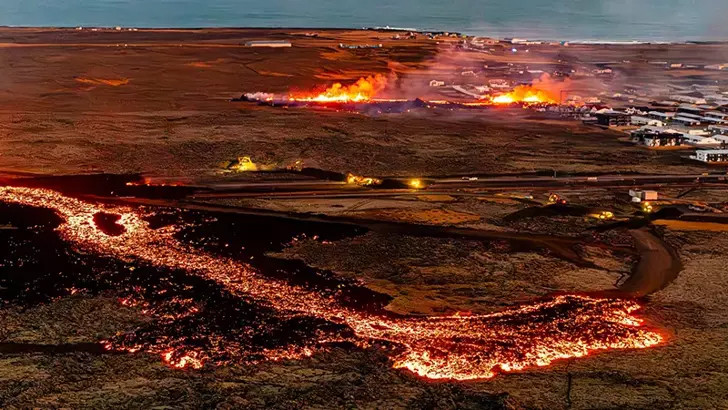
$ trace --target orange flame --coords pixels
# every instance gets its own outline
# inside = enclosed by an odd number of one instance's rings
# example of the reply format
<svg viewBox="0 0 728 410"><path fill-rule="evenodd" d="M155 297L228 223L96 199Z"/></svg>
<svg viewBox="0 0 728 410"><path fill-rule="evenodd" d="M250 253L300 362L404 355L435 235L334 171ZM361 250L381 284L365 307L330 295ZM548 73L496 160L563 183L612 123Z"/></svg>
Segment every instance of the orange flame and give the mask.
<svg viewBox="0 0 728 410"><path fill-rule="evenodd" d="M321 93L316 95L292 95L288 97L292 101L331 102L366 102L371 100L387 86L387 79L384 75L377 74L377 75L361 78L353 84L345 86L340 83L336 83Z"/></svg>
<svg viewBox="0 0 728 410"><path fill-rule="evenodd" d="M510 92L505 94L502 94L492 98L492 102L496 104L526 103L531 104L553 104L557 103L557 97L547 90L536 88L530 85L519 85Z"/></svg>

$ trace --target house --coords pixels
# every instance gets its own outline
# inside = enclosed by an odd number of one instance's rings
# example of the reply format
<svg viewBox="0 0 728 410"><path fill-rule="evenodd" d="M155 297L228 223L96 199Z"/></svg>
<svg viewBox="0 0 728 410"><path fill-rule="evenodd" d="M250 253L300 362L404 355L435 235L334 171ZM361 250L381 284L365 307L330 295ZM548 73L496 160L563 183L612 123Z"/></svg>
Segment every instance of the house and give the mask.
<svg viewBox="0 0 728 410"><path fill-rule="evenodd" d="M728 135L728 126L711 125L708 127L708 131L715 133L726 135Z"/></svg>
<svg viewBox="0 0 728 410"><path fill-rule="evenodd" d="M685 118L689 118L694 119L700 121L704 118L702 115L694 114L686 112L678 112L677 116Z"/></svg>
<svg viewBox="0 0 728 410"><path fill-rule="evenodd" d="M704 117L709 119L713 119L718 121L720 122L724 122L728 120L728 114L726 113L715 111L709 111L704 113Z"/></svg>
<svg viewBox="0 0 728 410"><path fill-rule="evenodd" d="M647 115L652 118L666 122L675 117L675 113L673 112L672 112L671 112L649 111Z"/></svg>
<svg viewBox="0 0 728 410"><path fill-rule="evenodd" d="M687 133L682 133L685 143L692 145L720 145L720 141L719 141L712 137L698 135L694 135Z"/></svg>
<svg viewBox="0 0 728 410"><path fill-rule="evenodd" d="M684 142L684 139L681 133L659 132L661 133L641 132L638 131L631 134L633 142L649 147L659 147L682 146Z"/></svg>
<svg viewBox="0 0 728 410"><path fill-rule="evenodd" d="M700 115L702 114L704 110L694 105L690 104L683 104L685 103L678 105L677 112L678 114L683 113L684 113L695 115Z"/></svg>
<svg viewBox="0 0 728 410"><path fill-rule="evenodd" d="M728 164L728 149L722 149L718 150L696 150L695 155L691 155L690 158L696 160L707 163L719 163Z"/></svg>
<svg viewBox="0 0 728 410"><path fill-rule="evenodd" d="M685 140L683 134L672 129L667 129L660 127L650 126L646 126L631 132L631 140L635 143L650 147L657 147L680 146L684 145Z"/></svg>
<svg viewBox="0 0 728 410"><path fill-rule="evenodd" d="M634 115L632 116L631 117L631 124L634 125L647 125L661 127L665 126L664 122L656 119L640 116Z"/></svg>
<svg viewBox="0 0 728 410"><path fill-rule="evenodd" d="M597 123L600 125L612 127L617 126L626 126L630 124L631 120L631 116L625 113L614 111L609 111L601 113L596 113Z"/></svg>
<svg viewBox="0 0 728 410"><path fill-rule="evenodd" d="M673 120L673 122L687 126L696 126L701 124L701 121L697 119L688 117L680 116L676 116Z"/></svg>

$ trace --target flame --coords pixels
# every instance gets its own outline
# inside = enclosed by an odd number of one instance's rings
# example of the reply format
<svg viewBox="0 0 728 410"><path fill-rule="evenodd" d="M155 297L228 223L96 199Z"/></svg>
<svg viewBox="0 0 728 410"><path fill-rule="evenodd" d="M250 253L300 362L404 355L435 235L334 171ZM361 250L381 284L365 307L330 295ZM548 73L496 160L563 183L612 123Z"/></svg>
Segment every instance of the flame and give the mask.
<svg viewBox="0 0 728 410"><path fill-rule="evenodd" d="M357 185L368 186L375 185L379 185L383 182L380 179L355 175L351 173L347 173L346 180L348 184Z"/></svg>
<svg viewBox="0 0 728 410"><path fill-rule="evenodd" d="M288 99L292 101L329 102L337 102L341 103L352 102L367 102L371 100L387 86L387 79L384 75L377 74L377 75L361 78L353 84L345 86L340 83L336 83L321 93L316 95L290 95Z"/></svg>
<svg viewBox="0 0 728 410"><path fill-rule="evenodd" d="M414 179L410 179L408 182L409 187L413 189L422 189L424 186L424 184L422 180L418 178L412 178Z"/></svg>
<svg viewBox="0 0 728 410"><path fill-rule="evenodd" d="M254 171L258 171L259 167L249 156L243 156L238 158L236 163L229 168L232 170L241 172Z"/></svg>
<svg viewBox="0 0 728 410"><path fill-rule="evenodd" d="M170 226L154 229L144 220L149 211L123 206L85 202L47 189L7 187L0 186L0 202L53 209L63 220L57 229L61 237L82 249L129 261L139 261L166 268L184 270L216 282L235 295L252 299L290 317L304 315L344 325L352 330L351 336L341 336L359 346L368 346L370 341L387 341L396 346L390 352L394 366L427 378L462 380L490 378L501 372L508 372L548 365L558 359L583 357L594 352L611 349L634 349L651 347L663 342L663 335L642 326L642 320L633 314L642 306L635 300L607 299L573 295L560 295L547 300L529 303L492 314L419 317L405 317L372 314L341 306L334 298L259 274L254 268L234 259L212 255L180 242L176 236L181 227ZM170 340L162 340L150 346L130 345L113 341L102 342L106 349L133 352L140 350L160 354L164 362L175 368L201 368L206 362L225 363L230 359L214 359L215 351L175 347ZM326 340L312 340L308 346L265 351L264 356L269 359L302 358L313 355ZM118 223L126 229L120 235L108 236L95 222L93 216L101 212L119 215ZM226 350L225 344L215 347L223 352L217 355L228 358L240 354L237 349Z"/></svg>
<svg viewBox="0 0 728 410"><path fill-rule="evenodd" d="M512 90L511 92L493 97L491 102L497 104L525 103L530 104L553 104L557 103L557 98L550 92L546 90L537 88L530 85L519 85Z"/></svg>

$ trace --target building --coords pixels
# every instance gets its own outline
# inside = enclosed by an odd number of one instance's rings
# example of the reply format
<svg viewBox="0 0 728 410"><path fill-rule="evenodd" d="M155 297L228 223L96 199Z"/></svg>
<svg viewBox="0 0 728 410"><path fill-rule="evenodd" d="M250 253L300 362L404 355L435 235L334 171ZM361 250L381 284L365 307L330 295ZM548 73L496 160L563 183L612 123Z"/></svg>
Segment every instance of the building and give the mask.
<svg viewBox="0 0 728 410"><path fill-rule="evenodd" d="M701 116L704 110L694 105L688 104L680 104L677 109L677 111L678 115L682 114L686 114L697 115Z"/></svg>
<svg viewBox="0 0 728 410"><path fill-rule="evenodd" d="M292 47L292 45L289 41L281 40L266 40L262 41L249 41L244 44L248 47L262 47L283 48Z"/></svg>
<svg viewBox="0 0 728 410"><path fill-rule="evenodd" d="M704 113L704 118L716 120L721 123L724 122L728 121L728 114L726 113L715 111L709 111Z"/></svg>
<svg viewBox="0 0 728 410"><path fill-rule="evenodd" d="M686 144L693 145L720 145L721 142L712 137L706 136L697 135L693 135L688 133L683 133L683 138Z"/></svg>
<svg viewBox="0 0 728 410"><path fill-rule="evenodd" d="M613 111L608 112L596 113L595 115L597 119L597 124L610 127L619 126L626 126L630 125L631 121L631 116L625 113Z"/></svg>
<svg viewBox="0 0 728 410"><path fill-rule="evenodd" d="M652 118L666 122L670 120L675 117L675 114L676 113L672 112L671 112L649 111L647 115L651 118Z"/></svg>
<svg viewBox="0 0 728 410"><path fill-rule="evenodd" d="M711 125L708 127L708 131L715 133L726 135L728 135L728 126Z"/></svg>
<svg viewBox="0 0 728 410"><path fill-rule="evenodd" d="M650 147L661 147L680 146L684 145L685 140L682 133L668 129L662 129L658 127L643 127L642 129L636 130L631 132L631 140L635 143Z"/></svg>
<svg viewBox="0 0 728 410"><path fill-rule="evenodd" d="M348 45L343 43L339 43L339 48L346 49L372 49L383 48L383 44L356 44Z"/></svg>
<svg viewBox="0 0 728 410"><path fill-rule="evenodd" d="M429 86L432 87L440 87L445 85L445 81L435 80L434 79L429 82Z"/></svg>
<svg viewBox="0 0 728 410"><path fill-rule="evenodd" d="M701 121L697 119L678 115L673 120L674 123L680 124L686 126L697 126L701 124Z"/></svg>
<svg viewBox="0 0 728 410"><path fill-rule="evenodd" d="M728 149L722 149L718 150L696 150L695 155L691 155L690 158L696 160L707 163L719 163L728 164Z"/></svg>
<svg viewBox="0 0 728 410"><path fill-rule="evenodd" d="M631 124L634 125L648 125L653 126L662 127L665 125L663 121L651 118L640 116L634 115L632 116L631 117Z"/></svg>
<svg viewBox="0 0 728 410"><path fill-rule="evenodd" d="M658 199L658 192L653 190L629 190L629 195L633 198L637 198L641 201L653 201Z"/></svg>

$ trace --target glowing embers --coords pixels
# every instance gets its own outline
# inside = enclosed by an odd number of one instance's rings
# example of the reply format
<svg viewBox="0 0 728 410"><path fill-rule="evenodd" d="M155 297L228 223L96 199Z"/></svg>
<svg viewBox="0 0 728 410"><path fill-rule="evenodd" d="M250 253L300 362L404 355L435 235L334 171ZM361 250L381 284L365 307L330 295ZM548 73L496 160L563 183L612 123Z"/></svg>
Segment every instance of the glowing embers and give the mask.
<svg viewBox="0 0 728 410"><path fill-rule="evenodd" d="M91 204L42 189L0 187L0 201L53 209L66 221L57 228L63 237L77 246L123 260L141 261L161 268L179 270L204 278L226 291L213 299L229 297L233 303L225 305L243 309L245 300L276 315L259 317L266 326L239 327L237 331L221 338L219 330L206 333L220 316L217 309L198 309L198 300L184 298L170 301L171 309L149 312L159 323L145 335L143 331L133 335L122 335L105 343L108 349L131 352L142 351L159 354L164 362L175 368L198 368L203 366L263 359L276 360L310 356L331 341L349 341L359 345L372 341L385 341L393 343L393 365L429 378L462 380L492 377L500 371L515 371L549 364L558 359L581 357L598 350L644 348L659 344L663 339L659 333L643 327L634 313L641 305L631 300L598 299L580 296L561 296L487 315L411 318L375 315L344 307L329 295L262 276L249 266L229 258L211 255L179 242L175 237L180 228L150 228L140 211L125 207ZM250 351L251 341L270 329L285 337L287 345ZM115 222L125 229L120 235L110 236L97 226L94 216L100 213L116 215ZM290 334L308 328L310 333L301 334L302 343L288 342ZM182 323L189 331L176 338Z"/></svg>
<svg viewBox="0 0 728 410"><path fill-rule="evenodd" d="M187 353L170 350L162 354L164 362L175 368L183 368L190 367L195 369L199 369L203 367L204 361L203 355L199 352L193 351Z"/></svg>
<svg viewBox="0 0 728 410"><path fill-rule="evenodd" d="M548 301L527 305L491 315L442 317L375 322L365 329L357 329L358 335L391 341L405 346L404 352L394 358L396 368L405 368L426 378L464 380L492 377L499 372L507 372L547 365L558 359L581 357L596 351L610 349L645 348L661 343L662 337L658 333L640 327L642 321L631 314L640 307L635 301L598 299L576 296L560 296Z"/></svg>
<svg viewBox="0 0 728 410"><path fill-rule="evenodd" d="M334 84L321 93L304 94L296 93L289 96L290 101L329 103L366 102L370 101L386 87L387 83L387 77L378 74L377 75L361 78L354 83L346 86L339 83Z"/></svg>

